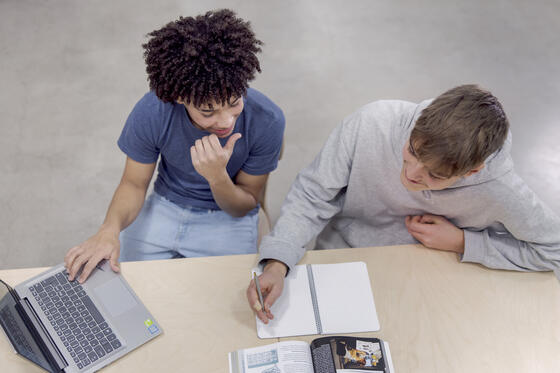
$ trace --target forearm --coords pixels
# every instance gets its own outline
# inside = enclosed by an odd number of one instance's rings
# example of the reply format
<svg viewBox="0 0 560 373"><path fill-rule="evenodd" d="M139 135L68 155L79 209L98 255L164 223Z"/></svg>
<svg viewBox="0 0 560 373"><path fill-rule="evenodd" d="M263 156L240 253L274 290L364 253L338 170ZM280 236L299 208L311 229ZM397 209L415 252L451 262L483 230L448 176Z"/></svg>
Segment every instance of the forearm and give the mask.
<svg viewBox="0 0 560 373"><path fill-rule="evenodd" d="M534 271L543 271L552 270L560 268L560 244L539 244L518 240L510 234L498 234L488 229L480 232L476 232L465 230L465 251L461 261L466 262L474 262L482 264L490 268L504 269L525 271L529 270Z"/></svg>
<svg viewBox="0 0 560 373"><path fill-rule="evenodd" d="M104 221L99 231L109 232L114 234L118 234L127 227L135 220L143 205L145 198L147 188L140 187L128 182L121 182L115 192Z"/></svg>
<svg viewBox="0 0 560 373"><path fill-rule="evenodd" d="M210 187L215 201L222 210L234 217L241 217L246 215L250 211L256 207L258 203L257 199L249 192L245 190L240 186L235 184L230 178L225 170L223 176L209 182Z"/></svg>

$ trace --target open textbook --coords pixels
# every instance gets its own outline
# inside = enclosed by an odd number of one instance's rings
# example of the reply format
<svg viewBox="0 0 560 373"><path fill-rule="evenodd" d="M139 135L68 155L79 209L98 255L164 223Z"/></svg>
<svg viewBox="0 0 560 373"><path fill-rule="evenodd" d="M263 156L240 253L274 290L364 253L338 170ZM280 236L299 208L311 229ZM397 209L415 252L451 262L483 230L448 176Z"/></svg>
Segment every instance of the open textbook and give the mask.
<svg viewBox="0 0 560 373"><path fill-rule="evenodd" d="M266 325L256 318L257 326L257 333L260 338L275 338L304 335L325 334L338 334L375 331L380 329L366 264L362 262L347 262L349 263L296 265L285 279L283 293L270 308L274 318Z"/></svg>
<svg viewBox="0 0 560 373"><path fill-rule="evenodd" d="M285 341L263 346L235 351L229 353L229 361L230 373L328 373L375 372L394 373L388 344L376 338L333 336L313 340L310 345L302 341Z"/></svg>

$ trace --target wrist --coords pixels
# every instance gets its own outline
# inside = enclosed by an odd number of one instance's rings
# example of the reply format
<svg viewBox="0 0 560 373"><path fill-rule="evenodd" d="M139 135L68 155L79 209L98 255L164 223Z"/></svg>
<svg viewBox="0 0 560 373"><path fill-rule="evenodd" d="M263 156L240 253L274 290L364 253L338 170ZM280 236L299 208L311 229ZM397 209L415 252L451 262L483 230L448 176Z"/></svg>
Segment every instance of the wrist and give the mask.
<svg viewBox="0 0 560 373"><path fill-rule="evenodd" d="M455 251L460 254L462 254L464 253L465 243L465 237L464 232L461 228L460 230L460 239L458 244L456 247Z"/></svg>
<svg viewBox="0 0 560 373"><path fill-rule="evenodd" d="M119 228L109 224L103 223L98 232L99 235L106 236L118 237L120 233L120 229Z"/></svg>
<svg viewBox="0 0 560 373"><path fill-rule="evenodd" d="M224 168L223 172L215 173L217 174L209 176L207 179L208 182L211 187L217 187L222 185L226 185L232 183L232 182L226 170Z"/></svg>
<svg viewBox="0 0 560 373"><path fill-rule="evenodd" d="M263 272L274 272L279 273L284 277L286 276L288 269L287 265L280 261L272 259L269 259L266 264L263 270Z"/></svg>

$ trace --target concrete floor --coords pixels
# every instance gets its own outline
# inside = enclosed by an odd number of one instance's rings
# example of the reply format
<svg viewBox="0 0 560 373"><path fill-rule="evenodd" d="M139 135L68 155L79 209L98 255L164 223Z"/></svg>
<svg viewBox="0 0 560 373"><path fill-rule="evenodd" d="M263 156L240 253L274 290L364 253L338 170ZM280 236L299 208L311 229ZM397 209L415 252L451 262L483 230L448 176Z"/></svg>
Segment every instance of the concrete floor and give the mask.
<svg viewBox="0 0 560 373"><path fill-rule="evenodd" d="M548 205L560 214L560 119L560 1L463 1L459 0L403 1L381 0L326 1L298 0L270 1L257 0L239 1L149 1L1 0L0 5L0 159L4 159L0 166L0 269L52 265L61 262L67 249L96 233L122 172L125 158L115 144L130 109L148 89L141 47L147 33L182 15L195 15L211 9L229 7L251 22L258 37L266 43L261 58L263 72L252 85L281 105L287 118L286 147L279 169L270 177L268 193L269 212L275 220L284 197L297 172L313 158L334 126L361 105L378 99L397 98L416 101L435 96L449 88L464 83L478 83L494 92L501 100L510 119L514 140L513 156L519 173Z"/></svg>

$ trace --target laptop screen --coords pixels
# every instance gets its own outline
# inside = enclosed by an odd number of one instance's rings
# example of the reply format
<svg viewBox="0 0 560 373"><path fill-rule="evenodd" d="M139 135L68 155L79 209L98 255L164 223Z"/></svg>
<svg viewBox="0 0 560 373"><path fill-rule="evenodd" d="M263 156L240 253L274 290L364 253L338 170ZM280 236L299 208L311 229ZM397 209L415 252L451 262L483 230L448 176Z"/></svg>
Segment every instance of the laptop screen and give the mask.
<svg viewBox="0 0 560 373"><path fill-rule="evenodd" d="M0 323L15 349L20 354L24 357L48 371L51 371L51 368L29 331L19 312L24 312L14 297L10 292L11 289L4 281L0 280Z"/></svg>

